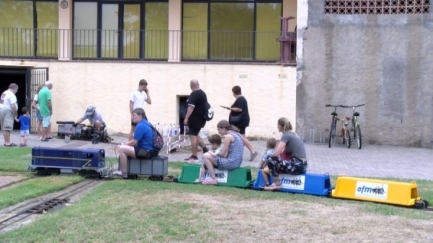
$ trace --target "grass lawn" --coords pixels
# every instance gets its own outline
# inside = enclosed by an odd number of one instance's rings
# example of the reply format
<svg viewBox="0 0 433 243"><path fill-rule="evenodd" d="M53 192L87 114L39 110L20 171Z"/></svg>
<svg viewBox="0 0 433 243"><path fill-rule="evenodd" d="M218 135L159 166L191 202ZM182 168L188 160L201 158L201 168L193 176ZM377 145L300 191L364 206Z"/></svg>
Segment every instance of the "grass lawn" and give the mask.
<svg viewBox="0 0 433 243"><path fill-rule="evenodd" d="M28 199L37 197L49 193L60 190L67 187L72 184L76 183L83 180L85 178L78 176L51 176L47 177L40 177L33 179L25 181L15 186L14 186L0 190L0 209L5 207L10 206Z"/></svg>
<svg viewBox="0 0 433 243"><path fill-rule="evenodd" d="M6 147L0 147L0 171L26 171L31 161L31 148L25 147L27 148L13 147L12 148Z"/></svg>
<svg viewBox="0 0 433 243"><path fill-rule="evenodd" d="M77 203L51 214L25 227L0 235L0 242L211 242L258 242L358 242L363 241L386 242L432 242L433 213L414 209L379 204L327 198L295 194L264 192L234 188L159 182L154 182L143 180L113 180L104 183ZM418 181L420 194L433 203L433 181Z"/></svg>

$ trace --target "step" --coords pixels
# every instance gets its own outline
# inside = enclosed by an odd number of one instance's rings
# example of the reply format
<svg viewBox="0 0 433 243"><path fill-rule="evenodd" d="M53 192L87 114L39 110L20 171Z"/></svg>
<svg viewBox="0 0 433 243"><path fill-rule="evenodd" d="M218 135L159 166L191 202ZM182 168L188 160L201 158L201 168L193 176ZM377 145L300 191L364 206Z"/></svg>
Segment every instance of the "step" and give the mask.
<svg viewBox="0 0 433 243"><path fill-rule="evenodd" d="M135 175L155 175L164 176L168 174L168 157L164 156L157 156L150 159L138 158L132 158L128 157L127 164L128 174Z"/></svg>
<svg viewBox="0 0 433 243"><path fill-rule="evenodd" d="M422 200L418 196L417 184L414 181L409 183L392 181L361 178L340 176L337 179L335 188L332 191L332 197L339 198L367 201L407 206L414 206L417 201Z"/></svg>
<svg viewBox="0 0 433 243"><path fill-rule="evenodd" d="M282 188L278 191L285 192L296 193L316 195L323 196L328 196L332 188L331 187L330 177L329 174L317 174L308 173L300 175L280 174L279 176L282 186ZM261 169L259 168L257 178L253 184L253 189L259 190L263 190L263 185L265 185ZM267 174L270 183L273 183L273 177Z"/></svg>
<svg viewBox="0 0 433 243"><path fill-rule="evenodd" d="M251 171L249 167L242 167L229 171L225 170L221 170L215 169L215 173L218 179L218 185L221 186L242 187L243 188L250 187L252 178L251 175ZM178 179L178 183L194 183L197 178L198 180L200 173L200 169L201 165L193 164L185 164L182 168L181 174ZM206 177L210 177L210 173L206 173Z"/></svg>

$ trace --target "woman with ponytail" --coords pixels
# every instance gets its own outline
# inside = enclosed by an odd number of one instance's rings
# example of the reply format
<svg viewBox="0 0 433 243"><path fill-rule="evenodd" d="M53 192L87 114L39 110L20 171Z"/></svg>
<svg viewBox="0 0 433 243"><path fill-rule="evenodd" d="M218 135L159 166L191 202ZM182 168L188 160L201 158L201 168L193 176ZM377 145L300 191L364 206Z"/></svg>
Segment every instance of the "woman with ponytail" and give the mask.
<svg viewBox="0 0 433 243"><path fill-rule="evenodd" d="M283 117L279 119L277 124L279 132L283 134L273 154L268 158L267 165L274 179L274 183L269 185L265 185L264 188L266 190L281 190L281 183L279 179L279 173L286 174L292 174L296 175L305 173L308 165L307 162L305 149L303 141L293 131L292 125L287 118Z"/></svg>
<svg viewBox="0 0 433 243"><path fill-rule="evenodd" d="M230 124L227 120L222 120L217 124L217 128L220 135L225 137L224 140L221 151L213 157L210 153L205 153L203 157L204 163L202 166L204 171L208 171L211 177L209 178L198 178L198 182L207 185L215 185L219 182L216 177L214 169L216 168L220 170L231 170L239 168L241 164L244 150L244 145L242 141L242 137L239 133L239 129Z"/></svg>

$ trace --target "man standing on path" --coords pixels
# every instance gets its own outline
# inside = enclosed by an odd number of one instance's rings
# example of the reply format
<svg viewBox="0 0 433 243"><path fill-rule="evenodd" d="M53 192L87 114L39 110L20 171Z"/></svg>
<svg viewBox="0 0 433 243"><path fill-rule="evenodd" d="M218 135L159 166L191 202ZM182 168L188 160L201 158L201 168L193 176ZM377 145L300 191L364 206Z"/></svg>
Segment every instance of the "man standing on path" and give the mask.
<svg viewBox="0 0 433 243"><path fill-rule="evenodd" d="M52 81L46 81L45 83L45 87L40 90L38 94L38 100L40 109L40 113L43 119L42 124L42 136L41 141L45 142L49 141L53 139L50 134L51 132L51 117L53 113L52 104L51 90L53 86Z"/></svg>
<svg viewBox="0 0 433 243"><path fill-rule="evenodd" d="M184 160L190 163L195 163L199 161L197 155L197 144L203 149L203 153L208 152L203 140L198 134L205 125L206 121L203 115L205 111L205 105L207 102L207 97L204 91L200 89L199 82L194 79L190 81L190 87L192 91L187 101L188 106L184 121L184 125L188 125L189 131L189 135L191 143L191 147L192 155L188 158Z"/></svg>
<svg viewBox="0 0 433 243"><path fill-rule="evenodd" d="M8 147L12 147L17 146L15 143L11 143L10 138L11 131L13 130L14 122L17 117L17 113L18 107L16 95L15 95L18 90L18 85L12 82L9 86L8 90L4 91L1 95L0 102L0 123L4 138L5 141L4 146Z"/></svg>
<svg viewBox="0 0 433 243"><path fill-rule="evenodd" d="M148 84L146 80L143 79L139 81L138 89L132 92L131 96L130 97L130 103L129 105L131 117L131 128L128 139L131 141L133 136L134 131L137 124L132 121L132 112L137 108L143 108L144 110L144 104L145 102L149 104L150 106L151 102L151 99L149 95L149 91L147 87ZM146 114L144 114L144 119L148 120Z"/></svg>

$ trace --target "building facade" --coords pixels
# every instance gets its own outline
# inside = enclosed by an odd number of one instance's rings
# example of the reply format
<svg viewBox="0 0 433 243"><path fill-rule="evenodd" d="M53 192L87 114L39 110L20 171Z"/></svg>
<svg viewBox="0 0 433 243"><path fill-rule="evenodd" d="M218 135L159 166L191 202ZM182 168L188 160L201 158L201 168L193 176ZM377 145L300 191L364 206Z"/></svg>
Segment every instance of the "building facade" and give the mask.
<svg viewBox="0 0 433 243"><path fill-rule="evenodd" d="M297 130L315 130L315 141L321 134L328 139L332 110L324 104L347 105L365 104L365 107L358 108L364 142L372 144L385 144L424 147L431 147L433 143L433 82L431 82L433 41L431 37L433 33L433 16L429 0L403 0L333 1L335 0L315 1L300 0L298 10L298 37L304 41L298 42L297 78ZM339 116L351 116L351 111L347 109L338 109ZM299 45L303 45L302 52L299 51Z"/></svg>
<svg viewBox="0 0 433 243"><path fill-rule="evenodd" d="M38 85L48 79L54 82L53 95L54 121L72 121L82 116L87 105L93 104L102 114L108 125L109 131L127 133L129 128L129 94L137 87L139 80L144 78L148 81L152 104L144 107L152 124L179 124L179 106L190 94L189 83L190 79L198 79L215 111L215 117L207 126L211 133L216 131L216 124L219 120L228 118L228 112L219 106L231 105L234 101L231 91L231 86L240 85L250 107L251 123L246 135L264 137L277 135L276 120L284 116L295 122L296 93L295 42L288 44L288 53L282 53L281 42L277 41L287 31L281 32L281 17L296 16L297 0L268 0L242 1L186 0L151 1L137 0L121 1L77 0L41 1L37 0L21 1L7 1L0 1L0 83L3 90L12 81L21 85L18 93L19 105L29 105ZM296 24L290 22L287 32L294 32Z"/></svg>

